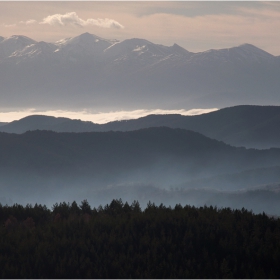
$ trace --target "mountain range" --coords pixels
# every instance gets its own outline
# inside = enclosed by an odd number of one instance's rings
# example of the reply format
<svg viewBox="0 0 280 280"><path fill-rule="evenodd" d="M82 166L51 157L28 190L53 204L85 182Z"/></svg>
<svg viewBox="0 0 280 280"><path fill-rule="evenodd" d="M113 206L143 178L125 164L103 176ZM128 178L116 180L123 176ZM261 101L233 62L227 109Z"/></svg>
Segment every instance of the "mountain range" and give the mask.
<svg viewBox="0 0 280 280"><path fill-rule="evenodd" d="M28 107L77 108L89 107L94 108L126 109L139 108L182 108L189 109L197 107L224 107L242 104L255 104L259 105L280 104L279 88L280 58L272 55L250 44L245 44L227 49L213 50L196 53L190 52L176 44L169 47L152 43L144 39L133 38L122 41L104 39L95 35L84 33L77 37L63 39L53 43L41 42L19 35L0 39L0 64L1 106L12 107Z"/></svg>
<svg viewBox="0 0 280 280"><path fill-rule="evenodd" d="M144 128L165 126L165 127L186 129L198 132L208 137L224 142L233 146L243 146L248 148L267 149L272 147L276 147L280 148L280 132L276 128L280 126L280 106L254 106L244 105L225 108L212 112L200 115L193 116L171 115L151 115L137 119L110 122L105 124L99 124L66 118L58 118L40 115L34 115L0 126L0 131L10 133L23 133L30 130L49 130L57 132L94 132L117 131L127 131L136 130Z"/></svg>

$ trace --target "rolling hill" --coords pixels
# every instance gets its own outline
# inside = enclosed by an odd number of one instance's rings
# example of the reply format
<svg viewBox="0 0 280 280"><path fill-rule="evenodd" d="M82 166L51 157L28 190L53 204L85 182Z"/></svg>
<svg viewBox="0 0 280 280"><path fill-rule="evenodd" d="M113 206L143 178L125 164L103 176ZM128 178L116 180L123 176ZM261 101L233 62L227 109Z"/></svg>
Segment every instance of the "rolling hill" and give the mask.
<svg viewBox="0 0 280 280"><path fill-rule="evenodd" d="M49 131L36 131L20 134L0 133L0 177L1 195L9 200L25 203L32 201L47 203L55 202L60 199L69 200L82 196L95 201L110 198L102 195L111 190L120 197L122 196L122 186L138 185L142 191L142 195L146 197L145 186L156 187L156 189L168 189L173 186L179 186L182 190L190 189L193 181L193 187L202 187L203 182L198 186L199 180L204 180L204 185L207 189L207 177L209 181L209 189L213 188L213 182L222 184L217 187L223 189L222 183L230 180L238 182L238 189L242 189L242 181L245 189L253 185L248 183L248 174L264 174L262 184L271 184L271 174L279 169L280 163L280 149L258 150L232 147L224 143L204 136L196 132L179 129L173 129L165 127L157 127L125 132L58 133ZM232 186L227 185L227 190L237 190ZM133 192L130 199L138 199ZM156 194L150 196L151 200L156 199ZM263 169L263 173L259 171Z"/></svg>
<svg viewBox="0 0 280 280"><path fill-rule="evenodd" d="M0 131L11 133L22 133L31 130L50 130L58 132L76 132L111 131L130 131L144 128L165 126L172 128L178 128L190 130L201 133L206 136L226 143L235 146L241 146L260 149L265 148L276 147L280 148L280 131L277 129L280 124L280 106L254 106L244 105L242 106L237 106L221 109L217 111L205 114L193 116L171 115L151 115L134 120L116 121L101 125L90 122L86 122L64 118L58 118L43 116L30 116L0 127Z"/></svg>

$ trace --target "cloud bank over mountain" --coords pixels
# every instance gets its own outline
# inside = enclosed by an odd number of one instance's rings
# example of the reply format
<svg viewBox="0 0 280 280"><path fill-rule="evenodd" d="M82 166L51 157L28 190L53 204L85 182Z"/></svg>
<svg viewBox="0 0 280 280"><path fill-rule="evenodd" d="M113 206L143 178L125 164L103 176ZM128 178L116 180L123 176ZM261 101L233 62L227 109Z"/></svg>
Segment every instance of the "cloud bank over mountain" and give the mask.
<svg viewBox="0 0 280 280"><path fill-rule="evenodd" d="M124 120L135 119L146 116L152 114L179 114L189 116L202 114L218 110L217 108L212 108L210 109L196 109L186 110L182 109L178 110L173 110L153 109L149 110L145 109L141 109L129 111L121 111L99 112L94 112L94 110L73 111L59 110L54 110L42 111L34 109L20 110L11 110L7 109L0 112L0 121L5 122L9 122L23 118L30 115L42 115L58 117L64 117L74 119L79 119L83 121L89 121L100 124L106 123L112 121L117 121Z"/></svg>

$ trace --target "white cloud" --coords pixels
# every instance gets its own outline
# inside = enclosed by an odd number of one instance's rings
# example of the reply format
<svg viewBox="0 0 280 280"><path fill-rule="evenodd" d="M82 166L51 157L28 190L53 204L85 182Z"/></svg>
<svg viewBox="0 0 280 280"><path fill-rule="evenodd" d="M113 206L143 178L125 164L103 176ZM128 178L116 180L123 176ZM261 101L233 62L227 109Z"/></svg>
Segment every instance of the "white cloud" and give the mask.
<svg viewBox="0 0 280 280"><path fill-rule="evenodd" d="M19 24L30 25L37 23L37 21L32 19L25 21L20 21Z"/></svg>
<svg viewBox="0 0 280 280"><path fill-rule="evenodd" d="M61 26L72 25L81 27L90 26L97 26L107 28L116 28L118 29L123 28L125 27L118 22L112 19L104 18L106 19L99 19L101 18L96 19L90 18L86 20L81 19L77 14L76 12L68 12L70 13L62 14L56 14L48 16L45 18L43 20L40 24L47 24L55 26Z"/></svg>
<svg viewBox="0 0 280 280"><path fill-rule="evenodd" d="M178 110L172 110L152 109L150 110L142 109L130 111L121 111L105 112L93 113L87 110L79 111L54 110L44 111L33 109L15 111L15 110L12 111L0 112L0 122L10 122L14 120L18 120L27 116L36 114L37 115L45 115L59 117L64 117L72 119L79 119L85 121L90 121L101 124L106 123L112 121L135 119L146 116L152 114L170 114L193 115L197 115L214 111L219 110L216 108L209 109L196 109L186 110L182 109Z"/></svg>
<svg viewBox="0 0 280 280"><path fill-rule="evenodd" d="M11 27L15 27L17 25L15 24L3 24L3 26L8 28Z"/></svg>
<svg viewBox="0 0 280 280"><path fill-rule="evenodd" d="M37 21L32 19L29 20L24 23L27 25L29 25L37 23Z"/></svg>

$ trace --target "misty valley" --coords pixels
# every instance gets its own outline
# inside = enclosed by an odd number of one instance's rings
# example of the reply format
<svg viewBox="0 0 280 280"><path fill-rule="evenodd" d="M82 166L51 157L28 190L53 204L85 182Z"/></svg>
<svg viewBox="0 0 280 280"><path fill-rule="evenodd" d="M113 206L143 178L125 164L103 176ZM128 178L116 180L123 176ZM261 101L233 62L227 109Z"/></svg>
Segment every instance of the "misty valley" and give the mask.
<svg viewBox="0 0 280 280"><path fill-rule="evenodd" d="M134 120L113 122L101 125L69 119L34 115L2 125L0 136L1 193L0 202L4 205L35 203L46 204L50 209L54 203L80 201L86 198L94 207L108 203L113 199L119 198L130 203L137 199L143 208L150 202L173 206L179 203L183 205L228 207L240 209L243 207L256 213L264 212L270 215L279 215L280 183L280 148L276 143L280 143L280 134L275 128L280 119L280 108L276 106L235 106L196 116L166 115L153 115Z"/></svg>

